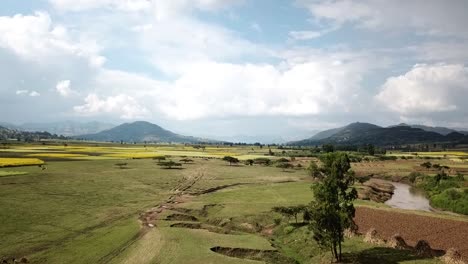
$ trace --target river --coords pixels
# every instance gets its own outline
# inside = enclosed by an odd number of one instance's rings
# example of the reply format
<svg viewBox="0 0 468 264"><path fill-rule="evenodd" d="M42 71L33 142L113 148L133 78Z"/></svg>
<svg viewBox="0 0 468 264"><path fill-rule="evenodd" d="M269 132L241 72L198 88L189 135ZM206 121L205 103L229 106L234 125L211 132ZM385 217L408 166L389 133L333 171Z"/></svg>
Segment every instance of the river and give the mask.
<svg viewBox="0 0 468 264"><path fill-rule="evenodd" d="M384 203L395 208L414 210L428 211L432 211L432 207L430 206L429 201L421 192L413 191L410 185L396 182L392 182L390 183L395 186L394 193L390 199Z"/></svg>

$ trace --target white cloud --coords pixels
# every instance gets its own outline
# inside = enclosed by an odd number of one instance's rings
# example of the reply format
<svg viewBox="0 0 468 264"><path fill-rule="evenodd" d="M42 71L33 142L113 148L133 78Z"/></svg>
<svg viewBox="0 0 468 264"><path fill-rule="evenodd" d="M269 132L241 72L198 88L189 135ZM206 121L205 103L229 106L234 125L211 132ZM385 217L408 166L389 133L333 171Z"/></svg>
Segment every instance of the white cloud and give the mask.
<svg viewBox="0 0 468 264"><path fill-rule="evenodd" d="M37 97L41 95L40 93L36 91L22 90L17 90L16 93L16 95L27 95L31 97Z"/></svg>
<svg viewBox="0 0 468 264"><path fill-rule="evenodd" d="M176 75L188 70L197 62L218 61L226 61L235 60L241 58L261 56L268 54L269 50L265 47L261 47L237 36L236 33L219 26L208 24L188 16L154 22L151 27L147 26L141 37L141 44L145 52L150 54L152 63L160 70L171 75Z"/></svg>
<svg viewBox="0 0 468 264"><path fill-rule="evenodd" d="M26 90L17 90L16 93L16 95L21 95L26 94L30 91Z"/></svg>
<svg viewBox="0 0 468 264"><path fill-rule="evenodd" d="M56 90L61 96L66 97L70 96L72 94L76 92L71 89L71 81L69 80L61 80L63 81L59 81L56 86Z"/></svg>
<svg viewBox="0 0 468 264"><path fill-rule="evenodd" d="M429 115L440 112L453 112L464 113L468 112L468 107L466 103L466 98L468 98L468 68L459 64L446 65L442 64L427 65L424 64L420 65L415 65L410 71L403 75L387 79L380 92L376 97L377 101L384 105L389 109L405 116Z"/></svg>
<svg viewBox="0 0 468 264"><path fill-rule="evenodd" d="M110 8L117 9L125 11L138 11L150 8L151 4L151 0L49 0L50 3L57 9L61 11L82 11L91 9L102 8Z"/></svg>
<svg viewBox="0 0 468 264"><path fill-rule="evenodd" d="M85 115L117 114L123 119L128 119L143 118L148 114L148 110L140 105L137 100L130 96L122 94L101 99L98 95L94 94L89 94L85 99L85 104L80 106L75 106L74 109L78 114Z"/></svg>
<svg viewBox="0 0 468 264"><path fill-rule="evenodd" d="M322 37L322 33L318 31L292 31L288 34L293 38L299 40L308 40L320 37L321 35Z"/></svg>
<svg viewBox="0 0 468 264"><path fill-rule="evenodd" d="M441 1L437 0L388 1L374 0L326 0L322 1L310 0L298 0L299 3L307 7L315 18L323 19L333 21L341 24L348 23L356 24L361 27L378 30L386 29L409 30L417 29L422 33L432 35L451 35L467 37L468 30L465 25L468 24L468 18L465 13L468 7L468 2L464 0Z"/></svg>
<svg viewBox="0 0 468 264"><path fill-rule="evenodd" d="M29 96L34 97L36 97L41 96L39 95L41 94L36 91L31 91L29 94Z"/></svg>
<svg viewBox="0 0 468 264"><path fill-rule="evenodd" d="M5 16L0 17L0 47L11 50L19 56L25 59L40 63L51 63L51 59L55 59L59 60L64 57L71 56L86 59L90 65L99 66L104 62L104 58L98 55L99 48L95 42L84 39L77 40L70 38L67 28L61 25L53 25L49 14L44 12L37 12L33 15L24 16L19 14L11 17Z"/></svg>

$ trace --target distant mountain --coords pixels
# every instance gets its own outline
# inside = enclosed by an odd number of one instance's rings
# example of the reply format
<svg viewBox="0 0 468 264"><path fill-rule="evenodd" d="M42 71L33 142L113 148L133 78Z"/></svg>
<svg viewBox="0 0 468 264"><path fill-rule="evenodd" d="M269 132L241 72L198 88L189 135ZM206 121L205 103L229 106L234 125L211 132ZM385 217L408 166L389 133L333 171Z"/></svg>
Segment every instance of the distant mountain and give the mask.
<svg viewBox="0 0 468 264"><path fill-rule="evenodd" d="M125 123L110 129L97 133L78 136L74 138L97 141L113 141L120 142L118 141L131 142L155 142L178 143L197 143L211 141L198 138L179 135L170 131L166 130L159 126L145 121L138 121L131 123Z"/></svg>
<svg viewBox="0 0 468 264"><path fill-rule="evenodd" d="M289 143L293 145L316 145L327 144L350 145L372 144L377 145L398 145L422 143L449 142L467 141L468 137L455 131L445 135L434 132L426 131L420 128L414 128L405 124L386 128L367 123L353 123L344 127L333 130L324 131L323 135L330 135L330 136L317 139L315 136L311 138Z"/></svg>
<svg viewBox="0 0 468 264"><path fill-rule="evenodd" d="M86 123L71 121L63 121L65 122L42 123L27 123L17 126L19 129L27 131L47 131L54 134L60 134L66 136L73 136L87 134L92 134L100 132L104 130L109 129L115 126L114 124L99 122L84 122Z"/></svg>
<svg viewBox="0 0 468 264"><path fill-rule="evenodd" d="M411 125L403 123L396 126L409 126L409 127L422 129L422 130L430 132L434 132L445 136L451 133L456 132L460 132L464 134L466 133L464 133L455 129L443 127L436 127L421 125Z"/></svg>
<svg viewBox="0 0 468 264"><path fill-rule="evenodd" d="M13 139L23 141L38 141L42 139L66 139L66 137L54 134L52 134L48 132L38 132L22 131L17 129L13 129L1 126L0 127L0 140L4 140Z"/></svg>
<svg viewBox="0 0 468 264"><path fill-rule="evenodd" d="M323 131L320 132L316 134L312 137L311 136L310 140L319 140L324 139L330 137L344 129L346 127L338 127L340 128L335 128Z"/></svg>

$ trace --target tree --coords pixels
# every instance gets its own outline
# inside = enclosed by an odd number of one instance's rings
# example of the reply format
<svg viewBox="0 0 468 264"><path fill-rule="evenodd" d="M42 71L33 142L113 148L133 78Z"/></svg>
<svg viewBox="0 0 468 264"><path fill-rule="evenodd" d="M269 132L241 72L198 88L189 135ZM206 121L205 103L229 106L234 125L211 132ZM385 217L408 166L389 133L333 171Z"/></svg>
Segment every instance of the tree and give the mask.
<svg viewBox="0 0 468 264"><path fill-rule="evenodd" d="M253 166L252 165L254 164L254 160L252 159L249 159L245 160L245 165Z"/></svg>
<svg viewBox="0 0 468 264"><path fill-rule="evenodd" d="M280 162L282 163L278 163L276 166L277 168L281 168L284 172L287 169L293 168L295 167L291 164L287 162Z"/></svg>
<svg viewBox="0 0 468 264"><path fill-rule="evenodd" d="M125 163L116 163L115 165L119 167L120 169L124 169L128 167L126 166L129 164Z"/></svg>
<svg viewBox="0 0 468 264"><path fill-rule="evenodd" d="M367 147L367 151L369 155L374 156L375 154L375 146L372 144L368 144Z"/></svg>
<svg viewBox="0 0 468 264"><path fill-rule="evenodd" d="M330 249L335 260L342 261L342 253L341 246L344 239L344 230L354 225L353 219L355 212L353 202L357 197L357 191L352 186L354 182L354 173L350 170L351 166L347 154L338 152L327 154L321 158L322 166L319 171L325 175L320 182L312 186L314 198L310 205L311 220L309 226L313 233L313 237L322 248Z"/></svg>
<svg viewBox="0 0 468 264"><path fill-rule="evenodd" d="M164 156L157 156L152 158L154 159L152 160L156 160L161 161L166 160L166 157Z"/></svg>
<svg viewBox="0 0 468 264"><path fill-rule="evenodd" d="M278 163L282 163L289 162L289 160L285 158L281 158L275 161Z"/></svg>
<svg viewBox="0 0 468 264"><path fill-rule="evenodd" d="M330 153L335 151L335 149L334 145L330 144L326 144L322 146L322 150L326 153Z"/></svg>
<svg viewBox="0 0 468 264"><path fill-rule="evenodd" d="M229 162L230 167L233 163L235 164L239 163L239 160L237 158L229 156L224 156L222 160L228 162Z"/></svg>
<svg viewBox="0 0 468 264"><path fill-rule="evenodd" d="M317 178L320 179L322 175L322 171L321 173L320 169L314 161L311 161L309 167L307 168L309 175L313 177L313 178Z"/></svg>
<svg viewBox="0 0 468 264"><path fill-rule="evenodd" d="M174 167L181 167L182 165L181 163L177 163L171 160L169 161L162 161L158 163L158 165L167 169L172 169Z"/></svg>
<svg viewBox="0 0 468 264"><path fill-rule="evenodd" d="M255 164L259 164L267 166L271 164L271 160L267 158L256 158L254 161Z"/></svg>
<svg viewBox="0 0 468 264"><path fill-rule="evenodd" d="M190 163L194 161L193 160L188 158L184 158L179 161L186 163Z"/></svg>
<svg viewBox="0 0 468 264"><path fill-rule="evenodd" d="M309 216L308 210L307 206L303 205L298 205L296 206L291 206L287 207L283 206L274 207L273 206L272 211L280 214L285 217L289 220L293 215L295 219L295 223L298 223L298 215L303 212L304 216L307 214ZM305 221L305 217L304 217L303 218Z"/></svg>

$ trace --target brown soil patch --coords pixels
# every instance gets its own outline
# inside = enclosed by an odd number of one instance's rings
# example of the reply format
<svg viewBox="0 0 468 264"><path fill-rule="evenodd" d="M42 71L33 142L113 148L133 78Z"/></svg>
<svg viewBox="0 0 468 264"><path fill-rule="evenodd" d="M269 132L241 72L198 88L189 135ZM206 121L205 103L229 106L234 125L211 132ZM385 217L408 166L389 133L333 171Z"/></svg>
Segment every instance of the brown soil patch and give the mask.
<svg viewBox="0 0 468 264"><path fill-rule="evenodd" d="M433 249L447 250L451 248L456 248L464 259L468 259L468 222L440 218L393 211L389 211L362 207L357 207L355 221L359 228L359 232L364 234L374 227L377 230L380 237L389 240L393 235L397 233L405 240L407 244L413 247L421 240L426 240Z"/></svg>
<svg viewBox="0 0 468 264"><path fill-rule="evenodd" d="M276 250L263 250L243 248L237 248L221 247L217 246L210 249L212 251L226 256L238 258L243 259L247 259L260 261L264 261L268 263L281 263L283 264L296 263L296 261L281 254Z"/></svg>
<svg viewBox="0 0 468 264"><path fill-rule="evenodd" d="M189 221L196 222L199 220L195 217L190 215L180 214L173 214L166 217L166 220L171 221Z"/></svg>

